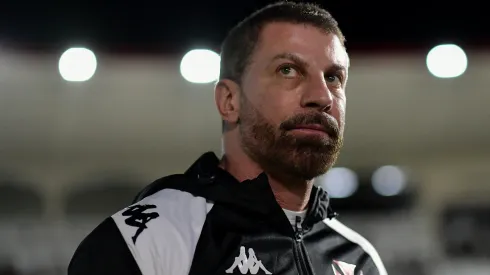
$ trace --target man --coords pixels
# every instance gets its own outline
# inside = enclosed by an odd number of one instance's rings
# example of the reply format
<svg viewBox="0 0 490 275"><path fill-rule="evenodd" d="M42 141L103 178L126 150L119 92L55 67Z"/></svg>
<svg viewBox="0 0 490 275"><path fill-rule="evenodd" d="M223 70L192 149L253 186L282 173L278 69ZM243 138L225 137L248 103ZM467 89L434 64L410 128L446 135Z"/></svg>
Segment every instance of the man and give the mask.
<svg viewBox="0 0 490 275"><path fill-rule="evenodd" d="M277 3L259 10L234 28L223 42L221 57L221 76L215 88L216 105L223 121L223 139L224 155L220 160L212 153L203 154L184 174L165 177L151 184L140 193L132 206L124 209L104 221L79 246L69 266L69 275L124 274L162 275L245 274L344 274L385 275L386 271L374 248L364 239L335 219L335 214L329 206L326 193L313 185L312 180L327 171L334 163L341 147L345 121L346 93L349 59L344 46L344 38L336 22L328 12L311 4Z"/></svg>

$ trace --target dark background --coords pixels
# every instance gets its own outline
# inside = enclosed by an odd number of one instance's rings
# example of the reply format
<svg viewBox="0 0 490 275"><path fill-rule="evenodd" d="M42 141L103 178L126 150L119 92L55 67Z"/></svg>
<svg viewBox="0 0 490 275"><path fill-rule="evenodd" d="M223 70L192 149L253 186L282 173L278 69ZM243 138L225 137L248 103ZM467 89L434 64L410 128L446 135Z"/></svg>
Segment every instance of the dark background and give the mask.
<svg viewBox="0 0 490 275"><path fill-rule="evenodd" d="M242 1L222 0L200 1L45 1L38 2L3 0L0 9L0 46L22 50L58 53L71 46L83 45L101 52L121 54L180 54L196 47L209 47L217 50L228 29L255 10L273 1ZM363 51L393 51L416 50L425 51L435 45L442 43L455 43L466 48L478 48L490 46L490 26L486 1L356 1L309 1L318 3L331 12L338 21L347 38L350 52Z"/></svg>

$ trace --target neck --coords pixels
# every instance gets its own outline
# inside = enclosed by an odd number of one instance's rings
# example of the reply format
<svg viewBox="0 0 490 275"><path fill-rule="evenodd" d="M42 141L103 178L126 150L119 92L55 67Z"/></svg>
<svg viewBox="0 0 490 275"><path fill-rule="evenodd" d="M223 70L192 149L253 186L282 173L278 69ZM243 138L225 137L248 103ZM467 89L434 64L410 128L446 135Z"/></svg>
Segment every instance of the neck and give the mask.
<svg viewBox="0 0 490 275"><path fill-rule="evenodd" d="M287 178L283 178L279 179L270 175L267 171L265 171L268 177L268 180L277 202L281 207L281 208L293 211L301 211L306 209L309 199L311 190L313 185L312 181L298 180ZM225 153L220 162L220 167L232 175L241 182L246 180L255 178L264 171L260 166L249 157L237 143L226 142L225 138L223 146Z"/></svg>
<svg viewBox="0 0 490 275"><path fill-rule="evenodd" d="M272 177L268 174L269 183L277 201L280 206L284 209L295 211L301 211L306 209L310 196L311 190L313 185L312 181L298 180L290 180L286 181L282 180L277 180Z"/></svg>

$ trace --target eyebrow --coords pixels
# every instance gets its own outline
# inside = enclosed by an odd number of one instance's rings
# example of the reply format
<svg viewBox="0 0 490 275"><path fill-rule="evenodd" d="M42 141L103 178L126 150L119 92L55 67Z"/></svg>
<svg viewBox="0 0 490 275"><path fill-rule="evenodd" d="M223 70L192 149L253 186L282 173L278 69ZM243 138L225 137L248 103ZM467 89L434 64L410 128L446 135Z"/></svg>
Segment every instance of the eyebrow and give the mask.
<svg viewBox="0 0 490 275"><path fill-rule="evenodd" d="M282 53L273 57L272 62L273 62L279 59L288 59L301 66L305 68L306 68L310 65L307 62L297 55L292 53Z"/></svg>
<svg viewBox="0 0 490 275"><path fill-rule="evenodd" d="M279 59L288 59L301 66L305 68L309 67L309 64L303 59L297 55L292 53L281 53L273 57L271 62L273 62ZM344 66L336 63L331 65L324 71L327 72L347 72L347 68Z"/></svg>
<svg viewBox="0 0 490 275"><path fill-rule="evenodd" d="M338 64L333 64L325 71L328 72L341 72L346 73L347 71L346 67L342 65Z"/></svg>

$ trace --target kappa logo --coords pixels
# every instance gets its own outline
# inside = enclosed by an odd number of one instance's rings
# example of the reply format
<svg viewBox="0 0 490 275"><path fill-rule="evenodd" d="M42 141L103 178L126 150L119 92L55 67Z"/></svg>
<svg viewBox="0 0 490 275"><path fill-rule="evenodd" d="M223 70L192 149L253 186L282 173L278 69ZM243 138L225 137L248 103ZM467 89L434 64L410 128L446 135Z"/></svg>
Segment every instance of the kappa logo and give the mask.
<svg viewBox="0 0 490 275"><path fill-rule="evenodd" d="M337 275L355 275L355 270L356 266L355 265L346 263L341 261L333 260L332 266L334 274ZM362 270L359 274L359 275L363 275Z"/></svg>
<svg viewBox="0 0 490 275"><path fill-rule="evenodd" d="M150 209L154 209L157 207L154 205L134 205L129 207L123 212L122 211L122 216L127 216L128 218L124 220L126 224L130 226L137 227L137 230L135 234L132 238L134 245L138 237L147 227L146 224L150 221L160 216L157 212L153 212L145 213L146 210Z"/></svg>
<svg viewBox="0 0 490 275"><path fill-rule="evenodd" d="M235 257L235 260L233 264L230 268L226 270L226 273L230 274L234 272L235 268L238 268L241 274L258 274L259 270L262 270L266 274L273 274L267 270L264 266L260 260L258 260L253 249L251 248L248 249L249 257L247 258L245 247L241 245L240 249L240 253L238 257Z"/></svg>

